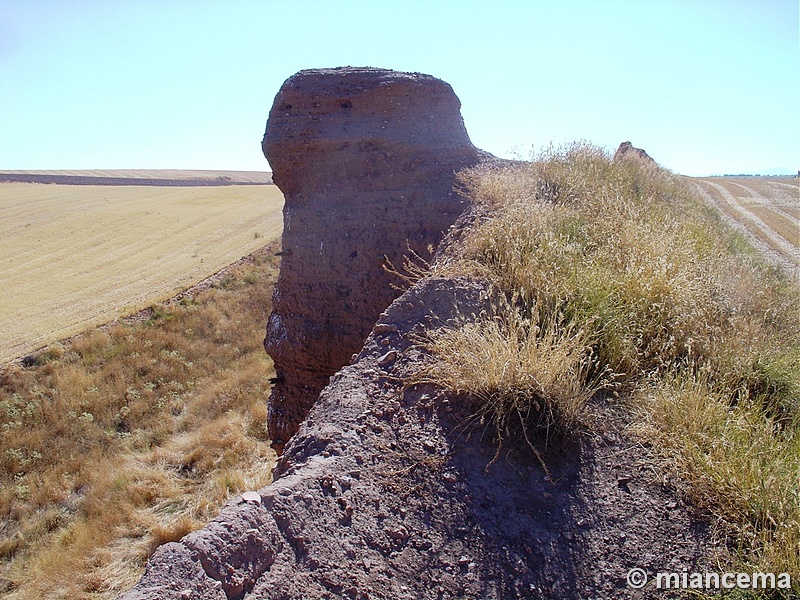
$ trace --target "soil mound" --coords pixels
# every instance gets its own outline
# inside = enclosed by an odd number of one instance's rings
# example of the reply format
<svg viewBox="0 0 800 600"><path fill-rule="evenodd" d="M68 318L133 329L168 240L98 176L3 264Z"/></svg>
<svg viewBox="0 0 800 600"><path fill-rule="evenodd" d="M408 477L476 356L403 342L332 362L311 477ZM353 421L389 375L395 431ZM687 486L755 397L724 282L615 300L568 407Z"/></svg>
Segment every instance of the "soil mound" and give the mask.
<svg viewBox="0 0 800 600"><path fill-rule="evenodd" d="M460 115L460 102L448 84L428 75L367 68L348 68L304 70L286 80L274 100L262 146L273 170L273 180L285 194L282 264L264 346L275 362L277 378L270 401L269 432L278 450L294 433L330 377L358 352L378 315L399 293L391 284L399 280L383 267L392 264L400 268L404 256L414 253L428 259L444 233L465 208L465 200L453 192L454 172L479 161L481 154L471 143Z"/></svg>

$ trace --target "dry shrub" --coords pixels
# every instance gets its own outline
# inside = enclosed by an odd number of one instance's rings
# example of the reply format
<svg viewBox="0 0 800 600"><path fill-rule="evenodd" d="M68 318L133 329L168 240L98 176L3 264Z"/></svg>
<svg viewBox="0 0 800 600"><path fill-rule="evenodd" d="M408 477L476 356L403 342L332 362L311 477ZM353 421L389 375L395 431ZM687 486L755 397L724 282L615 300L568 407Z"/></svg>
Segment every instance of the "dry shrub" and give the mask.
<svg viewBox="0 0 800 600"><path fill-rule="evenodd" d="M179 515L177 518L166 523L161 523L157 525L150 530L151 542L150 540L149 554L151 554L161 545L171 542L177 542L187 534L200 528L204 525L204 522L195 519L187 515Z"/></svg>
<svg viewBox="0 0 800 600"><path fill-rule="evenodd" d="M434 253L434 249L432 245L428 245L424 252L419 252L412 247L408 241L406 243L406 253L403 255L401 264L396 266L388 256L384 255L384 260L383 269L395 278L395 282L390 283L391 287L396 290L403 292L428 275L430 270L430 261Z"/></svg>
<svg viewBox="0 0 800 600"><path fill-rule="evenodd" d="M246 435L246 426L239 415L232 414L226 417L217 420L203 426L184 444L179 466L180 470L195 478L204 478L216 470L229 468L244 461L255 450Z"/></svg>
<svg viewBox="0 0 800 600"><path fill-rule="evenodd" d="M690 497L714 516L733 537L733 543L739 547L740 569L796 573L800 572L800 430L797 422L781 425L765 413L761 401L739 399L735 401L704 380L685 379L664 383L639 393L633 406L636 416L631 431L655 446L674 463L672 467L683 479Z"/></svg>
<svg viewBox="0 0 800 600"><path fill-rule="evenodd" d="M778 274L758 263L751 253L740 253L741 241L721 226L717 217L675 177L644 161L615 162L593 147L578 144L559 152L552 150L536 161L488 171L484 168L462 174L463 191L492 208L464 237L464 243L434 265L436 274L477 276L486 279L527 307L548 313L560 311L576 322L593 324L595 353L602 364L632 383L644 373L668 372L677 367L702 366L728 381L743 372L730 361L754 363L767 345L782 339L794 344L800 332L797 315L800 305L797 290ZM742 338L754 342L743 357L737 345Z"/></svg>
<svg viewBox="0 0 800 600"><path fill-rule="evenodd" d="M573 432L582 423L586 401L604 384L601 379L592 379L590 374L593 370L591 332L563 319L563 315L551 315L546 322L531 321L509 306L503 316L492 318L485 315L476 322L466 322L457 327L438 329L420 340L430 353L431 359L414 375L414 383L435 383L453 394L471 398L478 405L470 423L491 426L499 454L504 441L521 432L528 446L542 459L534 444L535 436L543 437L546 442L554 436Z"/></svg>

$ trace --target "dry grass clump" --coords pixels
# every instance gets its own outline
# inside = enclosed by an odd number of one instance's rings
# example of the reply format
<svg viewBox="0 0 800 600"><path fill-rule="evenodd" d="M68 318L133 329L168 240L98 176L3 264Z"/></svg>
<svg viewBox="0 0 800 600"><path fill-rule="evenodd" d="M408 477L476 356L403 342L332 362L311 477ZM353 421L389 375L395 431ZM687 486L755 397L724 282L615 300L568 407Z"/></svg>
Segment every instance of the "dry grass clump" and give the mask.
<svg viewBox="0 0 800 600"><path fill-rule="evenodd" d="M778 423L764 412L763 402L758 399L735 399L716 385L701 379L686 377L662 383L650 389L643 389L637 396L633 429L640 437L647 440L676 463L673 467L689 485L688 492L694 502L718 517L737 548L742 565L753 565L770 572L800 574L800 429L799 416L796 412L791 422Z"/></svg>
<svg viewBox="0 0 800 600"><path fill-rule="evenodd" d="M436 331L422 342L437 359L427 363L415 376L415 382L433 382L458 395L467 395L477 401L477 409L469 425L491 426L499 452L504 440L521 433L530 448L540 456L528 434L531 429L544 434L545 439L570 432L579 424L585 404L598 388L598 383L591 380L589 374L593 367L590 333L553 316L544 324L520 318L512 313L510 317L499 316Z"/></svg>
<svg viewBox="0 0 800 600"><path fill-rule="evenodd" d="M441 274L464 274L486 278L517 299L524 313L535 307L542 317L557 310L580 323L591 321L597 337L595 347L600 362L625 379L637 378L641 372L662 372L680 364L713 361L720 375L729 378L737 370L726 350L739 323L754 316L785 321L771 325L798 328L786 318L796 297L782 292L787 283L755 265L752 254L742 254L742 240L722 230L715 216L689 193L680 180L650 164L635 159L615 163L592 146L576 145L560 153L553 151L534 162L492 172L485 187L483 178L467 172L463 180L477 199L495 208L491 216L475 227L455 256L437 265ZM769 345L770 332L760 327L751 333ZM751 361L760 360L762 347L748 354Z"/></svg>
<svg viewBox="0 0 800 600"><path fill-rule="evenodd" d="M485 207L459 244L433 266L436 275L480 277L490 282L505 295L507 306L497 308L502 316L438 334L426 342L435 357L424 373L448 388L480 399L479 416L488 415L501 432L511 415L520 416L530 431L574 428L588 393L613 386L623 398L635 398L634 428L688 482L696 499L731 526L743 551L739 557L760 568L797 568L800 510L798 470L800 450L800 291L786 276L762 263L744 240L724 227L715 213L692 194L680 178L637 158L613 162L601 149L577 143L564 149L547 151L536 160L503 168L469 170L461 176L461 191ZM561 409L564 398L581 399L568 410ZM549 364L560 373L548 380Z"/></svg>
<svg viewBox="0 0 800 600"><path fill-rule="evenodd" d="M137 581L150 554L159 544L177 539L213 518L230 495L269 483L274 456L266 437L266 399L273 368L262 347L263 325L270 307L271 285L277 271L271 246L233 270L212 288L178 304L157 306L148 322L94 330L38 354L30 368L7 366L0 376L0 587L12 590L10 598L111 598Z"/></svg>

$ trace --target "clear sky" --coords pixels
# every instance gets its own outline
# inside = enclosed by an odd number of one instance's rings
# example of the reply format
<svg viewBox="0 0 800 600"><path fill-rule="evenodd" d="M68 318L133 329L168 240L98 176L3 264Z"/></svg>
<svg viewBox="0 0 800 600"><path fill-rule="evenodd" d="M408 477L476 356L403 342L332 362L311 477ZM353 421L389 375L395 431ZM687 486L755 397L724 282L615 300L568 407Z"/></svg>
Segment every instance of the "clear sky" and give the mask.
<svg viewBox="0 0 800 600"><path fill-rule="evenodd" d="M798 0L482 0L323 1L83 0L0 0L0 169L67 169L162 168L268 170L260 145L268 112L282 81L300 69L349 65L381 67L432 74L450 83L461 100L466 125L474 144L499 156L529 156L532 151L582 138L610 150L628 139L674 172L690 175L753 172L779 167L800 169L800 22Z"/></svg>

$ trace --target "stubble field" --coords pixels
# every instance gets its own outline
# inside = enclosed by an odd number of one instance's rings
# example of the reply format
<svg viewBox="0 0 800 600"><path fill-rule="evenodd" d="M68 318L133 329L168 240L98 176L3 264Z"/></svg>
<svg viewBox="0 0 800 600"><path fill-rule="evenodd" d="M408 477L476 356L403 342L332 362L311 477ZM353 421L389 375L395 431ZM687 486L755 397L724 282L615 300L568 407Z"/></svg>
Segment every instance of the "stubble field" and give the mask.
<svg viewBox="0 0 800 600"><path fill-rule="evenodd" d="M87 186L0 183L0 305L0 365L46 345L82 331L91 326L116 319L167 298L209 276L281 235L283 194L274 185L203 187Z"/></svg>
<svg viewBox="0 0 800 600"><path fill-rule="evenodd" d="M699 190L730 222L747 236L754 245L770 258L796 276L800 271L800 179L795 178L747 177L713 177L692 179Z"/></svg>

